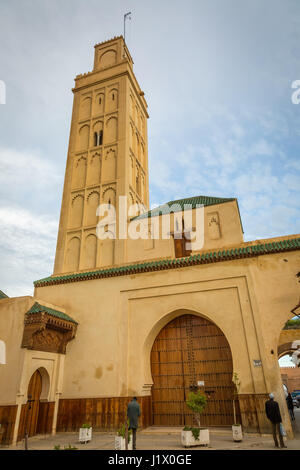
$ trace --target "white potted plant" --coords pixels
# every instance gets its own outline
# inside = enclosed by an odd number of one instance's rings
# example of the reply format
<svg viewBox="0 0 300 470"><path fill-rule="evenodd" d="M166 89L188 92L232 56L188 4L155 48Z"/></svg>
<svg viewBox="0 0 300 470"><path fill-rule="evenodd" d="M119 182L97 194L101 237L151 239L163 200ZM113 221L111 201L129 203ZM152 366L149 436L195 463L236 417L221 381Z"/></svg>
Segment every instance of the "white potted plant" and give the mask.
<svg viewBox="0 0 300 470"><path fill-rule="evenodd" d="M234 423L232 426L233 440L236 442L241 442L243 438L242 429L242 428L241 424L238 424L236 418L236 414L235 401L238 395L239 390L241 384L237 373L234 373L233 376L232 380L234 384L233 408L234 419Z"/></svg>
<svg viewBox="0 0 300 470"><path fill-rule="evenodd" d="M86 443L92 440L92 427L90 424L86 423L84 424L83 424L79 430L79 442L82 443Z"/></svg>
<svg viewBox="0 0 300 470"><path fill-rule="evenodd" d="M200 416L204 409L206 405L207 401L207 397L202 391L198 390L197 392L191 392L188 397L186 401L186 405L193 411L195 420L198 426L194 427L185 426L181 433L181 443L184 447L199 446L209 446L209 432L208 428L201 427L200 422Z"/></svg>
<svg viewBox="0 0 300 470"><path fill-rule="evenodd" d="M115 450L126 450L126 443L125 439L126 433L126 424L124 423L117 433L117 436L115 436ZM128 450L132 450L132 446L133 442L132 437L132 431L130 430L128 430Z"/></svg>

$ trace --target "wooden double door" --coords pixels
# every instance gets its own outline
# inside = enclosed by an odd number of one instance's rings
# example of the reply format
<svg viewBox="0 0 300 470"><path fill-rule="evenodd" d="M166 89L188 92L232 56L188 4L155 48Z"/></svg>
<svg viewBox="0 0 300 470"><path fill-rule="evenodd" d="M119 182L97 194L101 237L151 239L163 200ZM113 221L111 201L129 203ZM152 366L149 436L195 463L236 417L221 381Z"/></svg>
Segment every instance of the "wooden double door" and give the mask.
<svg viewBox="0 0 300 470"><path fill-rule="evenodd" d="M168 426L195 425L193 415L185 403L189 393L198 387L205 392L208 398L205 410L201 417L201 425L212 426L225 426L233 424L233 408L232 404L234 388L232 381L233 372L231 351L228 343L222 331L213 323L201 317L193 315L183 315L170 322L161 330L154 343L151 354L151 366L153 382L152 393L152 402L153 424Z"/></svg>

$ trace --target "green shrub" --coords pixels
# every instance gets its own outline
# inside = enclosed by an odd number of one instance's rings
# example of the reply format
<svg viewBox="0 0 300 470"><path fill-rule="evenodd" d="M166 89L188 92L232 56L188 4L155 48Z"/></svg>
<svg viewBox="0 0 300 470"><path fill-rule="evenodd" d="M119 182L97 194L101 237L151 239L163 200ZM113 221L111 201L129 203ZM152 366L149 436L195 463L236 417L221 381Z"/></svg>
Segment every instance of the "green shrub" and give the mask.
<svg viewBox="0 0 300 470"><path fill-rule="evenodd" d="M118 430L117 434L125 439L126 429L126 427L125 422L119 430ZM132 431L133 430L129 430L128 428L128 445L130 443ZM129 419L128 421L128 426L129 428Z"/></svg>
<svg viewBox="0 0 300 470"><path fill-rule="evenodd" d="M200 390L196 391L198 392L190 392L186 401L186 405L193 411L195 419L200 429L200 416L202 412L203 412L207 402L207 398L205 394Z"/></svg>

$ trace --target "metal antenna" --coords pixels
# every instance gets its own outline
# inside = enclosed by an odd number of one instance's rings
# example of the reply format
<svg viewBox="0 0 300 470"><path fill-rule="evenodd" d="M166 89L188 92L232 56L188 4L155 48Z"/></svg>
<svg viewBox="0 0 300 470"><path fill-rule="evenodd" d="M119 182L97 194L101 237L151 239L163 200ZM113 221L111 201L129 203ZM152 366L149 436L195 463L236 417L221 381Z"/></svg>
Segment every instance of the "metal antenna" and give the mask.
<svg viewBox="0 0 300 470"><path fill-rule="evenodd" d="M125 14L124 17L124 41L125 43L126 31L126 20L127 18L131 20L131 16L130 18L131 12L129 12Z"/></svg>

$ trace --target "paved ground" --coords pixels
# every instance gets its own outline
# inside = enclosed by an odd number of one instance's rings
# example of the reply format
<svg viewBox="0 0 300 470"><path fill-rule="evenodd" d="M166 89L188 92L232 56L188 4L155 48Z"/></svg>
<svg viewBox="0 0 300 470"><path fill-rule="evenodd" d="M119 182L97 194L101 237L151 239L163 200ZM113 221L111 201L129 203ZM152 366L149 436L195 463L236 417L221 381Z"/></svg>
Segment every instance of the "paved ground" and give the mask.
<svg viewBox="0 0 300 470"><path fill-rule="evenodd" d="M81 444L78 441L78 433L58 433L54 436L36 436L29 439L29 449L34 450L53 450L55 445L60 445L62 448L70 444L76 447L80 450L114 450L114 439L115 433L107 432L94 432L91 443ZM273 437L269 435L256 435L250 434L244 435L243 441L240 443L233 442L231 429L210 429L210 446L201 448L205 450L270 450L274 449ZM138 432L137 437L137 446L138 450L182 450L180 439L181 428L166 428L152 427ZM293 424L295 435L295 439L291 440L286 440L287 448L291 450L300 450L300 408L295 410L296 421ZM10 447L6 450L20 450L24 449L24 441L20 441L16 447ZM193 451L193 448L188 449Z"/></svg>

